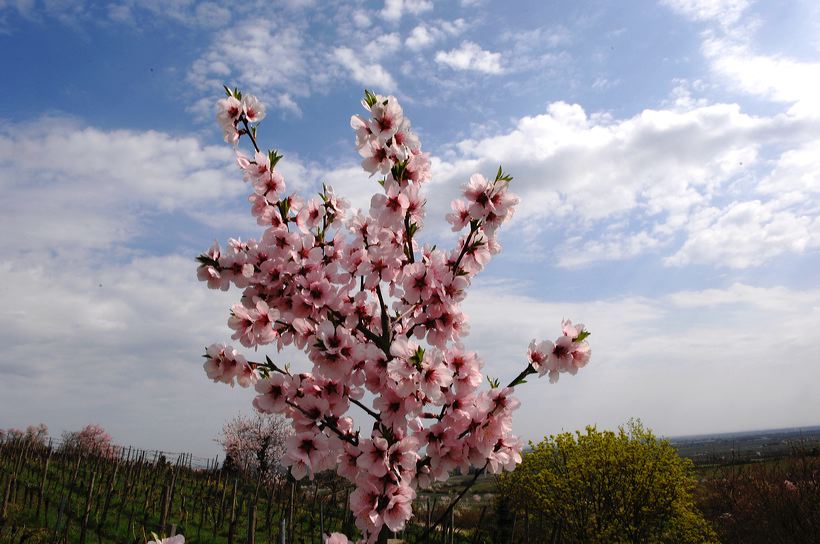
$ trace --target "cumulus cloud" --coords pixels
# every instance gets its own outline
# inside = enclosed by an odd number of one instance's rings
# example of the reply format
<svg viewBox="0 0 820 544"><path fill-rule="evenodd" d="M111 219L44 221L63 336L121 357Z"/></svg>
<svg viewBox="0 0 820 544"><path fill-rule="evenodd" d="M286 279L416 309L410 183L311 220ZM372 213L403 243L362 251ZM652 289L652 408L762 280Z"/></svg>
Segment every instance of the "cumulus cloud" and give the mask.
<svg viewBox="0 0 820 544"><path fill-rule="evenodd" d="M702 49L705 56L710 62L712 70L724 81L740 91L778 102L792 103L794 112L815 113L820 112L820 63L801 61L783 56L756 54L748 42L718 35L710 35L704 40Z"/></svg>
<svg viewBox="0 0 820 544"><path fill-rule="evenodd" d="M740 17L750 4L749 0L661 0L661 2L675 11L693 20L700 21L716 21L725 25L730 25L737 22Z"/></svg>
<svg viewBox="0 0 820 544"><path fill-rule="evenodd" d="M762 192L772 195L782 195L787 198L793 198L807 202L812 202L820 192L820 142L812 141L793 149L784 152L777 161L774 168L768 176L762 180L758 187Z"/></svg>
<svg viewBox="0 0 820 544"><path fill-rule="evenodd" d="M568 317L585 323L591 332L592 360L577 376L564 376L553 386L542 380L532 380L515 390L523 405L514 422L515 430L531 440L563 429L570 430L594 423L611 428L631 417L639 417L660 433L668 435L816 424L811 418L820 408L813 386L820 377L820 371L815 363L820 354L820 341L804 332L820 326L820 290L798 290L777 286L738 284L699 291L679 291L655 298L633 296L566 302L550 302L521 295L522 285L506 282L486 282L471 292L464 306L471 319L471 335L465 340L468 348L478 350L487 364L483 372L506 382L521 370L529 340L557 336L560 318ZM738 389L738 380L742 380L743 395L732 395ZM783 355L783 345L789 345L788 356ZM499 326L499 316L504 316L504 326ZM546 299L558 295L547 292Z"/></svg>
<svg viewBox="0 0 820 544"><path fill-rule="evenodd" d="M218 32L211 45L193 64L188 73L188 79L198 90L210 92L225 83L248 89L254 89L254 93L290 111L298 110L294 97L309 96L313 84L320 78L319 71L313 68L319 60L314 49L304 45L304 33L292 25L279 30L265 20L245 25L241 34L231 29Z"/></svg>
<svg viewBox="0 0 820 544"><path fill-rule="evenodd" d="M429 0L385 0L383 9L379 13L382 18L391 22L397 22L406 14L418 15L433 9L433 3Z"/></svg>
<svg viewBox="0 0 820 544"><path fill-rule="evenodd" d="M141 215L195 210L203 204L237 196L244 188L236 182L230 163L230 151L222 146L205 146L193 137L177 137L157 131L101 130L66 118L45 118L36 121L38 132L20 131L16 125L0 124L0 183L6 196L0 203L0 233L4 247L23 250L37 248L70 253L82 248L101 249L139 234Z"/></svg>
<svg viewBox="0 0 820 544"><path fill-rule="evenodd" d="M118 440L145 447L214 453L213 438L223 421L202 416L206 413L230 414L249 407L251 395L211 384L202 374L200 354L208 343L228 340L227 315L237 293L212 292L196 280L196 254L209 246L212 232L226 230L232 235L258 235L260 229L247 212L246 191L228 145L208 146L194 138L153 131L103 130L68 118L42 118L27 122L39 131L19 131L19 125L0 124L0 184L5 198L0 202L0 241L5 249L0 268L4 283L0 313L0 340L6 347L0 357L0 396L5 402L0 427L31 421L46 421L55 433L98 421ZM321 173L291 157L279 165L291 188L299 190Z"/></svg>
<svg viewBox="0 0 820 544"><path fill-rule="evenodd" d="M764 287L754 286L736 282L725 288L713 288L691 291L678 291L670 294L665 297L674 307L685 309L706 309L731 305L741 309L763 310L784 313L792 311L796 308L804 307L810 314L817 311L820 298L816 290L805 291L793 290L782 286Z"/></svg>
<svg viewBox="0 0 820 544"><path fill-rule="evenodd" d="M90 422L101 423L119 443L212 455L215 451L211 439L220 429L223 417L211 418L203 414L230 414L248 407L249 392L218 387L206 379L201 368L204 345L227 339L226 318L231 299L220 292L210 292L195 280L195 263L190 254L155 257L142 256L123 264L86 260L67 264L59 258L5 259L0 265L0 272L10 289L3 289L4 306L0 313L0 339L6 347L0 358L0 395L4 401L2 424L44 420L58 437L61 430L75 430Z"/></svg>
<svg viewBox="0 0 820 544"><path fill-rule="evenodd" d="M459 18L451 21L445 20L434 22L426 22L413 28L405 40L405 45L410 49L414 51L418 51L428 47L439 41L452 36L456 36L465 31L468 25L464 19Z"/></svg>
<svg viewBox="0 0 820 544"><path fill-rule="evenodd" d="M737 268L756 266L784 253L800 253L820 247L820 216L800 215L791 210L780 209L776 201L764 203L758 200L732 203L723 209L709 208L698 213L693 219L687 240L677 252L666 259L666 263L672 265L685 265L691 263L707 263Z"/></svg>
<svg viewBox="0 0 820 544"><path fill-rule="evenodd" d="M396 82L386 69L377 63L366 63L361 60L353 50L347 47L339 47L334 50L333 57L340 65L347 69L350 78L359 84L367 87L379 89L385 92L394 92L397 88Z"/></svg>
<svg viewBox="0 0 820 544"><path fill-rule="evenodd" d="M691 101L671 109L650 109L625 119L587 113L579 104L551 103L545 113L518 119L512 129L489 137L460 141L434 163L434 171L440 179L433 188L448 193L431 200L435 206L456 196L456 189L473 171L491 172L500 164L515 177L512 188L523 197L513 224L531 234L532 245L547 232L561 232L559 246L548 258L562 266L577 267L601 260L620 260L651 252L666 252L665 264L672 266L700 263L737 268L756 266L784 253L798 254L816 248L817 206L806 195L814 191L820 170L812 150L820 132L811 117L791 115L755 116L743 112L737 104L709 104ZM783 155L774 163L761 159L774 153ZM432 216L445 213L443 204ZM783 194L789 185L793 194Z"/></svg>
<svg viewBox="0 0 820 544"><path fill-rule="evenodd" d="M464 70L475 71L490 74L499 74L502 72L501 57L500 53L484 50L476 43L469 41L463 41L459 47L448 51L438 51L435 56L435 61L456 70Z"/></svg>
<svg viewBox="0 0 820 544"><path fill-rule="evenodd" d="M704 24L701 50L711 69L722 85L727 85L736 90L777 102L792 104L791 110L796 113L818 114L820 109L820 63L797 59L785 54L761 53L756 46L756 37L760 26L758 18L748 13L749 0L663 0L663 3L681 15ZM796 9L807 9L801 6Z"/></svg>

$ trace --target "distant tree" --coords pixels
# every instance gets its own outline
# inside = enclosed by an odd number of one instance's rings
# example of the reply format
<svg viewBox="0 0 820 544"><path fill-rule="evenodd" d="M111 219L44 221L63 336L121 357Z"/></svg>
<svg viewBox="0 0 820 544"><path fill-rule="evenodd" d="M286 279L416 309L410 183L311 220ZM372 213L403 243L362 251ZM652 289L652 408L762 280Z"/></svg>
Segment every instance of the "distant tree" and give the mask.
<svg viewBox="0 0 820 544"><path fill-rule="evenodd" d="M45 446L47 443L49 434L48 431L48 427L44 422L37 425L29 425L26 429L24 439L34 445L41 446Z"/></svg>
<svg viewBox="0 0 820 544"><path fill-rule="evenodd" d="M61 449L69 451L104 457L113 457L115 454L115 449L111 437L102 426L95 424L88 424L81 431L65 432L62 435L62 440Z"/></svg>
<svg viewBox="0 0 820 544"><path fill-rule="evenodd" d="M25 436L23 431L17 428L11 428L0 431L3 441L8 442L15 442L21 440Z"/></svg>
<svg viewBox="0 0 820 544"><path fill-rule="evenodd" d="M25 431L15 428L5 429L7 430L0 429L0 443L5 441L10 442L15 442L19 441L26 442L34 446L43 447L47 444L48 438L48 426L43 423L36 425L29 425Z"/></svg>
<svg viewBox="0 0 820 544"><path fill-rule="evenodd" d="M223 467L228 470L234 470L249 478L261 478L263 483L272 483L281 473L279 467L281 458L285 451L285 441L291 435L290 426L282 416L258 413L251 417L239 415L224 425L221 434L216 440L223 447L226 456Z"/></svg>
<svg viewBox="0 0 820 544"><path fill-rule="evenodd" d="M695 485L691 462L680 457L667 441L658 439L638 421L633 420L616 432L598 430L594 427L587 427L586 432L564 433L546 439L532 447L532 452L525 455L522 463L514 472L504 475L500 480L503 493L520 508L543 515L552 525L551 533L556 541L569 543L592 542L627 543L693 543L715 542L717 537L694 504L692 493Z"/></svg>

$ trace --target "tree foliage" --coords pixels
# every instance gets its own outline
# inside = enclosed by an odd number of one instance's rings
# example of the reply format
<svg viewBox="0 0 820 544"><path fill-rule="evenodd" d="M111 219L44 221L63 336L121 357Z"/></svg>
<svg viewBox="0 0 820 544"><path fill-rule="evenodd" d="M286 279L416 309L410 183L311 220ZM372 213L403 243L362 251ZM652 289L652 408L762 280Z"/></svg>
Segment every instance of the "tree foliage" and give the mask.
<svg viewBox="0 0 820 544"><path fill-rule="evenodd" d="M239 415L224 425L220 437L215 440L223 447L226 455L224 467L230 470L235 470L249 478L259 478L266 483L271 483L282 474L280 463L285 450L285 440L292 434L289 426L283 417L277 415L256 413L253 417Z"/></svg>
<svg viewBox="0 0 820 544"><path fill-rule="evenodd" d="M553 533L560 542L700 543L716 541L715 535L694 504L692 494L695 482L690 461L680 457L667 441L658 439L638 421L633 420L615 432L588 427L585 432L565 433L550 437L537 444L531 444L532 450L514 472L504 475L501 480L502 489L506 496L520 507L538 511L553 523Z"/></svg>
<svg viewBox="0 0 820 544"><path fill-rule="evenodd" d="M16 428L0 429L0 443L7 442L14 442L19 441L27 443L32 446L39 447L45 447L48 441L49 436L48 431L48 427L44 422L37 425L29 425L25 431Z"/></svg>
<svg viewBox="0 0 820 544"><path fill-rule="evenodd" d="M84 454L109 458L115 456L116 450L111 437L100 424L88 424L79 431L67 432L63 432L61 439L61 449L65 451L78 452Z"/></svg>

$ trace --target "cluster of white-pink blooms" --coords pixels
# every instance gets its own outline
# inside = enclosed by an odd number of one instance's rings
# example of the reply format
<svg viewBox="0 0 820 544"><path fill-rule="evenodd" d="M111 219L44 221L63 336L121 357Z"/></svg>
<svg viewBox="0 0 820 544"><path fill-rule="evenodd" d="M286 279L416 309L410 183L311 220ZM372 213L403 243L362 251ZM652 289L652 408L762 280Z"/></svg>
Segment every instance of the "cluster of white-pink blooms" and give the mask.
<svg viewBox="0 0 820 544"><path fill-rule="evenodd" d="M113 444L111 435L99 424L88 424L79 431L71 432L66 431L62 433L61 442L61 448L66 451L79 452L89 455L93 455L108 458L114 458L117 454L117 447Z"/></svg>
<svg viewBox="0 0 820 544"><path fill-rule="evenodd" d="M304 351L312 364L311 372L294 373L267 358L251 363L230 346L214 345L207 349L205 369L211 380L246 386L254 383L258 394L253 404L261 412L283 414L292 420L294 432L287 441L284 462L298 479L332 468L356 486L349 503L365 542L374 542L384 526L398 532L411 516L416 489L447 478L452 471L474 469L496 473L519 464L522 442L511 433L512 412L519 406L511 392L528 374L574 372L590 358L584 327L564 322L563 335L554 342L533 343L523 370L505 389L492 380L490 389L480 391L482 360L460 342L469 329L461 306L472 278L500 251L496 229L511 217L518 198L508 190L511 178L499 168L494 178L472 175L447 218L461 238L450 251L421 244L415 239L425 216L424 184L430 180L430 162L395 97L366 93L362 103L368 114L350 119L364 170L378 177L379 187L367 210L348 211L349 204L327 187L307 201L286 191L285 179L274 169L281 156L275 151L262 152L257 145L255 124L264 112L257 99L226 89L229 97L219 102L218 117L229 143L247 135L254 147L253 156L237 152L237 161L252 189L250 210L264 230L260 240L231 240L224 250L216 244L199 258L198 277L214 289L227 289L230 283L243 290L241 301L232 307L228 323L234 338L247 348L294 346ZM372 418L372 428L358 430L349 414L352 403Z"/></svg>
<svg viewBox="0 0 820 544"><path fill-rule="evenodd" d="M217 441L224 449L227 463L229 458L234 468L250 478L257 478L268 484L276 482L281 475L280 468L280 461L283 454L286 440L291 434L290 425L280 415L256 413L253 417L238 416L226 423Z"/></svg>

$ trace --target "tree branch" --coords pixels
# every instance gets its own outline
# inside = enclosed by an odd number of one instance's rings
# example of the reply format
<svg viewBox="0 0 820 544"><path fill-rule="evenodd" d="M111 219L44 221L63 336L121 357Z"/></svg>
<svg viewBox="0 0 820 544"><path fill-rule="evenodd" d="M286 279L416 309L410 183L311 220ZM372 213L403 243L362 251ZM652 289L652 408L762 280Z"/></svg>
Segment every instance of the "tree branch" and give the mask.
<svg viewBox="0 0 820 544"><path fill-rule="evenodd" d="M458 275L460 268L460 264L462 260L465 255L470 244L473 236L478 230L480 225L476 223L471 223L471 230L466 239L459 255L457 259L453 265L453 275L456 276Z"/></svg>
<svg viewBox="0 0 820 544"><path fill-rule="evenodd" d="M380 414L368 408L366 405L355 399L348 397L351 403L352 403L359 407L374 418L375 420L380 421Z"/></svg>

